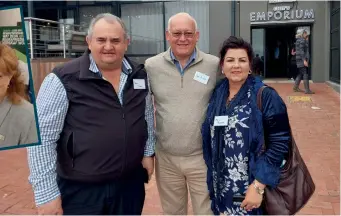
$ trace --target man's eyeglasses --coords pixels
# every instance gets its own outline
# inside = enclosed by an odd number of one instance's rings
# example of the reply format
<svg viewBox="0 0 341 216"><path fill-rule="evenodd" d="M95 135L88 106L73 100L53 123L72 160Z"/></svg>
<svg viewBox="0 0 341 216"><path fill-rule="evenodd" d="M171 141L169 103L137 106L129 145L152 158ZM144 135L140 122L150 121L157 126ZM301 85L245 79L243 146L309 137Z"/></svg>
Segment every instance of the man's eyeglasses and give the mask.
<svg viewBox="0 0 341 216"><path fill-rule="evenodd" d="M195 33L193 32L173 32L171 33L173 37L178 38L180 38L183 34L185 38L193 38Z"/></svg>

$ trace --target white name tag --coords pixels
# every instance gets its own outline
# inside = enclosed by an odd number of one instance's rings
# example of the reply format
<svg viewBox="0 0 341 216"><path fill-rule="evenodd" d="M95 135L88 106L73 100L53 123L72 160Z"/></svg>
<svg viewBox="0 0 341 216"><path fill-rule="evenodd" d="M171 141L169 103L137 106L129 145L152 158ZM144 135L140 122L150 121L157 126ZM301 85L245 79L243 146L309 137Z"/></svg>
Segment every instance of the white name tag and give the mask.
<svg viewBox="0 0 341 216"><path fill-rule="evenodd" d="M206 84L208 83L209 78L210 77L202 73L197 71L194 76L194 80L195 80L201 83Z"/></svg>
<svg viewBox="0 0 341 216"><path fill-rule="evenodd" d="M143 79L133 79L134 89L146 89L145 82L145 80Z"/></svg>
<svg viewBox="0 0 341 216"><path fill-rule="evenodd" d="M5 140L5 136L0 134L0 140L4 141Z"/></svg>
<svg viewBox="0 0 341 216"><path fill-rule="evenodd" d="M215 116L214 122L214 126L227 126L228 124L228 116Z"/></svg>

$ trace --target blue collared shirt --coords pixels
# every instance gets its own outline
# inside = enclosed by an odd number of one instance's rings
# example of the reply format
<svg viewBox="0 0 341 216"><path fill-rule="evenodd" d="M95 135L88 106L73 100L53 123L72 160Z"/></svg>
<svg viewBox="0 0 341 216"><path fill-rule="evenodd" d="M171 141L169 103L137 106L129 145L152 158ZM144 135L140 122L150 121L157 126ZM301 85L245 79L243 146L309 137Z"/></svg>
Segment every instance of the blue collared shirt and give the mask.
<svg viewBox="0 0 341 216"><path fill-rule="evenodd" d="M276 47L275 50L275 59L278 59L280 54L280 50L279 47Z"/></svg>
<svg viewBox="0 0 341 216"><path fill-rule="evenodd" d="M57 152L56 150L57 142L63 129L64 124L64 120L66 116L69 104L65 88L58 77L54 73L50 73L44 80L40 88L37 98L36 103L39 122L42 144L40 145L27 148L28 156L28 161L30 172L29 180L32 185L35 197L36 205L39 206L49 202L61 195L56 180L57 175L56 170ZM148 138L144 153L145 156L150 156L154 154L155 139L154 122L154 109L150 90L146 98L145 118L146 118L148 129ZM132 69L127 60L123 58L118 97L122 105L123 93L123 88L126 83L129 73L131 73ZM89 70L95 73L101 73L97 66L91 55L90 56L90 65Z"/></svg>
<svg viewBox="0 0 341 216"><path fill-rule="evenodd" d="M120 81L118 97L121 104L122 104L123 98L123 88L127 80L128 76L132 71L132 69L127 60L124 58L122 62L122 72L120 77ZM90 65L89 70L93 72L94 73L99 73L102 75L95 62L91 54L89 55L90 61ZM102 76L104 79L106 78ZM148 104L147 102L146 106Z"/></svg>
<svg viewBox="0 0 341 216"><path fill-rule="evenodd" d="M196 57L196 50L195 48L191 56L187 62L184 68L183 69L179 61L177 60L172 51L170 51L170 54L171 58L176 66L181 75L183 76L184 74L185 69L187 68L195 61Z"/></svg>

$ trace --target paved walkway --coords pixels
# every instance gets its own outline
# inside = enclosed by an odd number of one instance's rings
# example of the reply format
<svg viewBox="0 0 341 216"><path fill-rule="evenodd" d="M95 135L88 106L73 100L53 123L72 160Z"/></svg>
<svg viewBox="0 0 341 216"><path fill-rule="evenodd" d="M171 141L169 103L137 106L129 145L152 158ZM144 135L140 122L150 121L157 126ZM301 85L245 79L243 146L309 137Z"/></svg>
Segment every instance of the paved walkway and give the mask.
<svg viewBox="0 0 341 216"><path fill-rule="evenodd" d="M311 101L306 101L307 98L288 97L291 96L307 96L299 93L293 93L291 89L292 84L271 84L280 94L287 104L291 123L295 138L297 142L302 155L306 162L316 184L316 191L314 195L307 205L301 210L300 214L333 215L333 214L340 215L340 95L324 84L311 84L312 88L317 94L311 96ZM25 148L24 149L10 150L0 152L0 214L36 214L31 188L27 181L28 171ZM162 214L162 210L159 199L156 184L154 178L146 187L147 192L145 206L143 214ZM313 106L319 108L312 109Z"/></svg>

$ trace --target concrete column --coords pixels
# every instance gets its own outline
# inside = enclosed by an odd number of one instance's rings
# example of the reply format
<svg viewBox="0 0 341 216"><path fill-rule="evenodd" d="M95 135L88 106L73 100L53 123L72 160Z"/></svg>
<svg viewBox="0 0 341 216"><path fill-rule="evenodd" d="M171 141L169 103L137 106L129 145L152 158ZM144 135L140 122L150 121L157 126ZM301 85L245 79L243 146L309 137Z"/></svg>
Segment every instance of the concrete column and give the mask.
<svg viewBox="0 0 341 216"><path fill-rule="evenodd" d="M28 17L34 17L33 2L34 1L29 1L31 0L27 1L27 7L28 13Z"/></svg>

